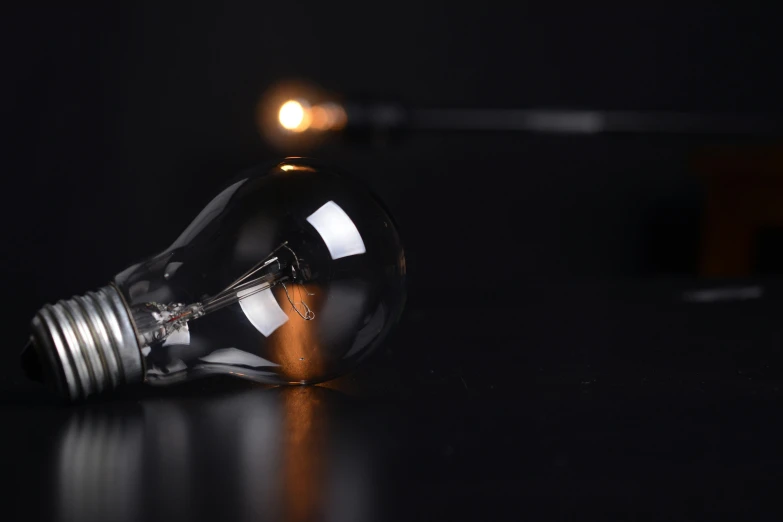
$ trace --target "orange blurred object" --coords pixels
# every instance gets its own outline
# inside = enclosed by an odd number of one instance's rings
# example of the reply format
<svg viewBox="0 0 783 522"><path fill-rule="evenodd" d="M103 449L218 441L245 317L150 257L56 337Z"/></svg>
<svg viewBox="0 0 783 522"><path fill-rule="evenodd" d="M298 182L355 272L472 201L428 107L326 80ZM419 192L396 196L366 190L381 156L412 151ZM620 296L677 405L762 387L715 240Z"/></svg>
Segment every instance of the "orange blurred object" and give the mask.
<svg viewBox="0 0 783 522"><path fill-rule="evenodd" d="M301 152L318 146L331 131L341 130L347 124L347 114L337 97L323 89L310 83L298 81L288 81L276 84L267 90L259 100L256 111L256 119L259 130L265 140L275 147L287 153Z"/></svg>
<svg viewBox="0 0 783 522"><path fill-rule="evenodd" d="M693 168L705 181L707 192L700 274L707 277L746 277L752 275L756 259L758 237L761 230L767 228L783 228L783 144L771 145L733 146L714 147L701 151L694 160Z"/></svg>

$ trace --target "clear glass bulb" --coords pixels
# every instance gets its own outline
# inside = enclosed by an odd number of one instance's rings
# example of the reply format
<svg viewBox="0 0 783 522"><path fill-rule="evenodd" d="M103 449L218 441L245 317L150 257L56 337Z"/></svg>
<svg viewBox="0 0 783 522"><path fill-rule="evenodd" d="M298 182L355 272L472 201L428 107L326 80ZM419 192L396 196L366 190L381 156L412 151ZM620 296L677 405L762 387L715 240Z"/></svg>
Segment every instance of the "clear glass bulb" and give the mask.
<svg viewBox="0 0 783 522"><path fill-rule="evenodd" d="M289 158L272 168L247 171L218 194L167 250L122 271L105 290L43 308L34 321L33 343L40 359L50 359L49 378L64 380L72 398L117 385L136 371L133 351L122 327L126 311L141 358L143 379L150 384L167 384L214 374L226 374L267 383L319 383L350 371L376 347L400 316L405 300L405 256L394 222L379 201L361 186L310 159ZM107 305L115 289L121 294L122 305ZM101 339L112 341L102 348Z"/></svg>

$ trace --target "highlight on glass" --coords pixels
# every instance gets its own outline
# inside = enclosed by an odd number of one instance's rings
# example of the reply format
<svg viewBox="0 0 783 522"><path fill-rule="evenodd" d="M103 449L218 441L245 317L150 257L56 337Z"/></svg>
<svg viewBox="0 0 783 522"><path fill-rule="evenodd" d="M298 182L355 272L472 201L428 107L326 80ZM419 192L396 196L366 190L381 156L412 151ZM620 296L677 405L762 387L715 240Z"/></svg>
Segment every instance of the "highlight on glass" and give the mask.
<svg viewBox="0 0 783 522"><path fill-rule="evenodd" d="M64 398L77 399L128 383L169 384L219 373L272 384L305 384L322 382L348 372L373 352L399 318L405 299L405 256L394 221L377 198L353 180L310 159L290 158L270 168L249 169L221 191L167 249L120 272L107 287L44 307L33 318L31 342L22 357L27 373L51 384Z"/></svg>

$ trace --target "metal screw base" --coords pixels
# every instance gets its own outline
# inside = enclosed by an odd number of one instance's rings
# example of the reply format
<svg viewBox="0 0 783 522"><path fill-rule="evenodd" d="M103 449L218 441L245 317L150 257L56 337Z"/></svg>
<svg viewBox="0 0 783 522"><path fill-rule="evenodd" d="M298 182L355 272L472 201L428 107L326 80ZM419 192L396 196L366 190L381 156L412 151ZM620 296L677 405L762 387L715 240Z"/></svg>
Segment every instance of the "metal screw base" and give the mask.
<svg viewBox="0 0 783 522"><path fill-rule="evenodd" d="M60 301L54 305L47 305L40 309L32 321L32 343L42 367L44 380L50 382L64 398L74 400L115 388L122 384L141 382L144 377L142 357L128 311L118 291L113 286L106 286L94 292Z"/></svg>

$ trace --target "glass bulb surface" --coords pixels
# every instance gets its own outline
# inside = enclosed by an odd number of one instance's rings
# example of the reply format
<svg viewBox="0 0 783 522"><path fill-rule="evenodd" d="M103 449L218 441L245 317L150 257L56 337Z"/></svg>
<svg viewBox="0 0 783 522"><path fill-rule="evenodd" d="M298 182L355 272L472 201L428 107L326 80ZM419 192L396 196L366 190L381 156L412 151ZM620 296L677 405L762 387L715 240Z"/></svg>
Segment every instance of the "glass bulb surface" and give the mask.
<svg viewBox="0 0 783 522"><path fill-rule="evenodd" d="M405 256L395 224L386 210L366 189L340 174L313 161L291 157L271 169L256 168L244 173L215 197L168 249L119 273L113 280L129 307L144 360L146 381L155 385L215 374L227 374L268 383L318 383L348 372L375 349L399 317L405 301Z"/></svg>

